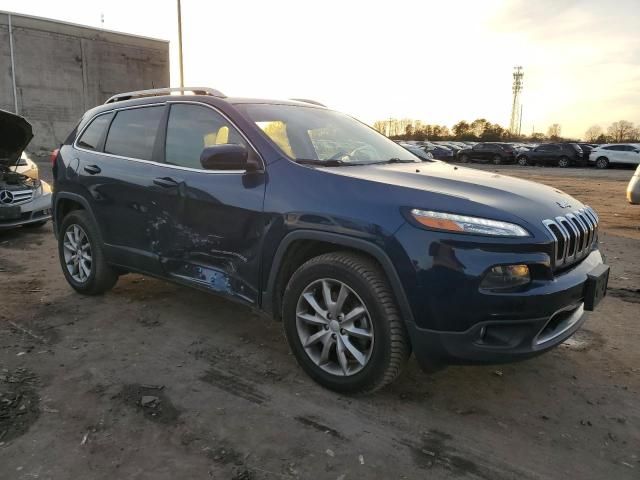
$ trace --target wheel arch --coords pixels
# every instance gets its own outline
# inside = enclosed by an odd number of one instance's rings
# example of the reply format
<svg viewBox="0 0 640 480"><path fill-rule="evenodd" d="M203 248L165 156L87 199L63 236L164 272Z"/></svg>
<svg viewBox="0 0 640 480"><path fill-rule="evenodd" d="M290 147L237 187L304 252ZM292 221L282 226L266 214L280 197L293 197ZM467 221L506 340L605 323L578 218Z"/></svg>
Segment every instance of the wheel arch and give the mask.
<svg viewBox="0 0 640 480"><path fill-rule="evenodd" d="M78 194L70 192L61 192L56 194L53 204L53 218L54 232L57 238L59 226L66 215L72 211L80 209L86 211L90 216L96 227L98 234L102 237L99 225L92 210L88 201L82 196Z"/></svg>
<svg viewBox="0 0 640 480"><path fill-rule="evenodd" d="M276 319L280 319L282 296L286 283L296 269L307 260L316 256L330 251L347 250L367 255L378 263L388 279L404 321L413 324L413 316L398 274L390 258L382 248L367 240L333 233L304 230L297 230L286 235L279 244L270 267L266 288L262 290L261 301L261 308Z"/></svg>

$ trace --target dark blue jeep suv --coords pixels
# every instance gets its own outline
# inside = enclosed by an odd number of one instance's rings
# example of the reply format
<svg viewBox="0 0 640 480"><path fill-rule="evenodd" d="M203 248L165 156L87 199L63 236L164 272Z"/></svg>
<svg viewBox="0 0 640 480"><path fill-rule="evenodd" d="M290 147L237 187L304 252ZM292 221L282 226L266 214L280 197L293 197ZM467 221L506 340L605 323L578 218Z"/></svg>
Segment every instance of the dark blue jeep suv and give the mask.
<svg viewBox="0 0 640 480"><path fill-rule="evenodd" d="M342 392L373 391L396 378L412 351L423 368L432 369L453 363L486 363L512 361L537 355L561 343L582 325L585 310L592 310L605 293L609 272L598 249L598 216L592 209L560 191L534 183L435 161L423 161L357 120L311 101L275 101L224 97L219 91L203 88L174 91L167 89L120 94L86 113L57 154L54 164L54 216L62 270L71 287L83 294L100 294L111 288L122 273L138 272L212 292L261 310L282 321L291 348L303 369L321 385Z"/></svg>

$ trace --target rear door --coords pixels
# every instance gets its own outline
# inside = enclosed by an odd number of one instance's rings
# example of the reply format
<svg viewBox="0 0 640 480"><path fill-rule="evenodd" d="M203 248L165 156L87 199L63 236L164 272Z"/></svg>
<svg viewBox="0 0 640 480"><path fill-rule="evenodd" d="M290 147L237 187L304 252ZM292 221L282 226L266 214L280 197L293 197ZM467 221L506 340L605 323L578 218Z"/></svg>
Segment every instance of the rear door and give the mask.
<svg viewBox="0 0 640 480"><path fill-rule="evenodd" d="M169 111L164 143L164 164L160 176L178 185L176 189L167 188L166 193L178 207L167 211L166 223L169 234L159 238L157 248L164 273L176 279L203 287L245 303L256 304L258 299L260 254L264 230L263 207L265 188L265 172L225 171L204 170L200 163L200 156L204 148L212 145L231 143L244 145L255 160L262 164L258 154L235 126L219 111L208 104L172 102Z"/></svg>
<svg viewBox="0 0 640 480"><path fill-rule="evenodd" d="M154 163L154 151L158 132L165 108L163 104L114 110L108 116L109 126L105 133L104 138L96 143L88 141L82 134L75 146L81 153L78 171L79 181L91 197L92 208L105 244L106 253L110 261L133 269L154 273L160 272L158 259L154 252L153 243L155 235L154 229L161 228L156 221L163 208L158 201L153 180L161 174L159 165Z"/></svg>

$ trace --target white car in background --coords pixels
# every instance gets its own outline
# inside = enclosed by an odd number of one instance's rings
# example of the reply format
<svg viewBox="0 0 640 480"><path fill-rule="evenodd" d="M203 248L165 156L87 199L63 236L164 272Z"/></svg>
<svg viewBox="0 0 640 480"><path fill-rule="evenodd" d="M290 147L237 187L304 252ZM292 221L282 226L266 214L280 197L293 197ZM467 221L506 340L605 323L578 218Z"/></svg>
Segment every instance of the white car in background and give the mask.
<svg viewBox="0 0 640 480"><path fill-rule="evenodd" d="M595 165L597 168L604 169L608 168L610 164L617 164L640 165L640 145L627 143L629 144L611 144L601 145L595 148L590 153L588 163Z"/></svg>

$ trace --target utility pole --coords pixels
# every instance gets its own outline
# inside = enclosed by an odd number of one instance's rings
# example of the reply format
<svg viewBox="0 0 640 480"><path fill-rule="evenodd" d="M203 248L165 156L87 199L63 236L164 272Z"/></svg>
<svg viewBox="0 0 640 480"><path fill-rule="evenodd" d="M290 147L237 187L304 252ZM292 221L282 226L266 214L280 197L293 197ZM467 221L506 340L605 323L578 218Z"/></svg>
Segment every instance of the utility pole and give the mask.
<svg viewBox="0 0 640 480"><path fill-rule="evenodd" d="M521 105L520 108L520 116L519 121L518 136L522 135L521 134L522 124L522 117L523 105Z"/></svg>
<svg viewBox="0 0 640 480"><path fill-rule="evenodd" d="M179 61L180 83L180 87L184 89L184 78L183 59L182 36L182 29L181 6L181 0L177 0L178 24L178 37Z"/></svg>
<svg viewBox="0 0 640 480"><path fill-rule="evenodd" d="M513 76L513 84L512 89L513 95L511 115L509 131L514 135L518 130L520 122L519 116L521 112L520 103L520 95L522 90L523 70L522 66L514 67Z"/></svg>

